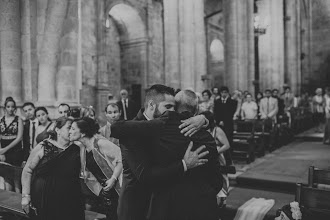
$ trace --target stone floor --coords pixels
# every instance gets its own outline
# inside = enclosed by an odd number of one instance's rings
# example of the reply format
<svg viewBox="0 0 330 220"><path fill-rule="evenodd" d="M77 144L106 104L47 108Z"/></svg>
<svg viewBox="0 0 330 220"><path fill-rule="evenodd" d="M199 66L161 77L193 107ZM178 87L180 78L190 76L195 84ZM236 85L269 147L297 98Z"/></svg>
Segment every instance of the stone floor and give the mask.
<svg viewBox="0 0 330 220"><path fill-rule="evenodd" d="M277 209L290 202L294 201L296 183L307 183L308 171L309 166L313 166L324 169L330 169L330 145L323 145L321 134L313 132L313 129L297 137L295 141L272 152L261 158L256 159L253 163L249 164L242 162L236 161L235 165L237 170L236 175L230 175L231 191L227 201L226 217L221 219L233 219L239 207L253 197L257 198L274 199L275 203L274 207L268 212L264 219L274 219ZM301 138L306 136L308 138Z"/></svg>

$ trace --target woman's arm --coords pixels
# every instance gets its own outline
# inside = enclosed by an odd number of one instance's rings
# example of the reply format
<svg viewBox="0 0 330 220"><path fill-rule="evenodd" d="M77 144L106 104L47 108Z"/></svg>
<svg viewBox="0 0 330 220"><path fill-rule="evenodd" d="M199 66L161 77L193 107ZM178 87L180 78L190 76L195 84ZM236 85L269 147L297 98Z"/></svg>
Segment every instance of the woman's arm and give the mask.
<svg viewBox="0 0 330 220"><path fill-rule="evenodd" d="M218 153L222 153L230 148L230 145L228 140L224 132L221 128L217 127L215 128L216 130L216 138L224 145L221 147L217 147Z"/></svg>
<svg viewBox="0 0 330 220"><path fill-rule="evenodd" d="M28 214L30 201L31 200L30 195L31 178L32 176L33 171L38 164L41 158L43 157L44 153L43 146L39 143L32 151L22 172L22 178L21 176L22 186L22 207Z"/></svg>
<svg viewBox="0 0 330 220"><path fill-rule="evenodd" d="M16 139L9 144L9 145L5 147L0 150L0 154L4 154L5 153L9 150L15 146L22 140L23 134L23 122L21 118L18 118L18 133Z"/></svg>
<svg viewBox="0 0 330 220"><path fill-rule="evenodd" d="M104 139L102 139L98 141L98 145L99 147L101 152L110 159L110 162L115 166L113 170L113 174L111 178L107 180L107 184L105 188L104 186L104 190L108 190L112 188L115 184L122 172L123 167L122 162L122 158L120 148L116 145L109 141Z"/></svg>

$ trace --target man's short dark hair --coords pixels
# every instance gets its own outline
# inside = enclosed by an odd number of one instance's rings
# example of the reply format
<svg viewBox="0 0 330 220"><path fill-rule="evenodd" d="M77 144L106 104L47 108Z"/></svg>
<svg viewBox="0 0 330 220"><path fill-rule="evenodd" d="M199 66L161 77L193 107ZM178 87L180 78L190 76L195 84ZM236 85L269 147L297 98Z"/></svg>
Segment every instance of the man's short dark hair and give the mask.
<svg viewBox="0 0 330 220"><path fill-rule="evenodd" d="M229 93L229 91L228 87L224 86L223 85L220 89L220 93L224 91Z"/></svg>
<svg viewBox="0 0 330 220"><path fill-rule="evenodd" d="M165 100L165 94L173 96L175 95L175 92L173 88L164 85L158 84L156 84L147 89L145 97L145 108L147 108L148 104L149 101L152 100L158 104L159 103Z"/></svg>
<svg viewBox="0 0 330 220"><path fill-rule="evenodd" d="M265 92L265 93L270 92L271 94L271 90L270 89L266 89Z"/></svg>
<svg viewBox="0 0 330 220"><path fill-rule="evenodd" d="M68 110L70 110L70 106L66 103L61 103L61 105L60 103L58 107L63 106L67 106L68 108Z"/></svg>
<svg viewBox="0 0 330 220"><path fill-rule="evenodd" d="M31 102L25 102L22 107L23 108L27 106L30 106L34 108L35 110L35 105Z"/></svg>
<svg viewBox="0 0 330 220"><path fill-rule="evenodd" d="M272 92L276 92L274 91L279 92L279 90L277 89L273 89Z"/></svg>

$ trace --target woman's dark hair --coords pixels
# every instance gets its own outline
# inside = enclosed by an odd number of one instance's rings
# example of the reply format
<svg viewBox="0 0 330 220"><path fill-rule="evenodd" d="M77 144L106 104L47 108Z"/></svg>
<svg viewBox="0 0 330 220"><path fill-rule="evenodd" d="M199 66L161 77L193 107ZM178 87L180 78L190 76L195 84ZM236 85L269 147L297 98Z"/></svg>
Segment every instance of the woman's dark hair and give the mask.
<svg viewBox="0 0 330 220"><path fill-rule="evenodd" d="M210 99L212 95L210 91L208 90L204 90L202 93L203 96L205 92L206 94L207 92L207 94Z"/></svg>
<svg viewBox="0 0 330 220"><path fill-rule="evenodd" d="M55 121L55 125L53 129L47 132L49 137L53 140L57 140L57 132L55 130L56 128L60 129L68 122L72 122L74 121L70 118L64 116L59 118Z"/></svg>
<svg viewBox="0 0 330 220"><path fill-rule="evenodd" d="M14 107L16 110L17 106L16 108L16 103L12 97L8 97L5 99L4 106L5 107L6 107L8 103L9 102L13 102L14 103Z"/></svg>
<svg viewBox="0 0 330 220"><path fill-rule="evenodd" d="M41 110L42 111L44 111L47 115L48 113L48 112L46 108L44 107L37 107L35 110L35 116L36 118L36 113Z"/></svg>
<svg viewBox="0 0 330 220"><path fill-rule="evenodd" d="M99 130L99 126L97 122L91 118L87 117L82 117L84 118L74 120L74 121L77 125L78 129L79 127L80 132L86 135L86 137L90 138L94 136L98 131Z"/></svg>

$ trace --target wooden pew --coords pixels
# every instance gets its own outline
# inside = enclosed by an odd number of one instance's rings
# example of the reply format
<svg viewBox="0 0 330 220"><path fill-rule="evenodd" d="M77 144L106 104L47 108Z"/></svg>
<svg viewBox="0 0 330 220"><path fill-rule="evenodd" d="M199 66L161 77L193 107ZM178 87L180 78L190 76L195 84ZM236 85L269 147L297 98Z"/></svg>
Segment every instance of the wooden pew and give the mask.
<svg viewBox="0 0 330 220"><path fill-rule="evenodd" d="M297 184L296 196L295 201L297 201L304 209L305 215L308 216L306 219L330 219L330 192L329 190L325 190L314 188L308 186L304 186L301 184Z"/></svg>
<svg viewBox="0 0 330 220"><path fill-rule="evenodd" d="M255 150L256 146L254 134L255 124L255 122L251 120L252 121L242 121L236 120L234 125L235 127L233 135L233 142L231 147L232 149L233 154L233 158L240 159L245 159L247 163L253 162L255 159Z"/></svg>
<svg viewBox="0 0 330 220"><path fill-rule="evenodd" d="M21 198L22 198L21 194L13 192L6 191L4 190L0 190L0 210L9 212L13 214L14 216L23 217L27 217L21 207ZM85 211L85 220L93 220L97 218L105 218L105 215L89 211Z"/></svg>
<svg viewBox="0 0 330 220"><path fill-rule="evenodd" d="M314 166L310 166L309 169L308 186L317 188L330 190L330 170L326 170L315 168Z"/></svg>

